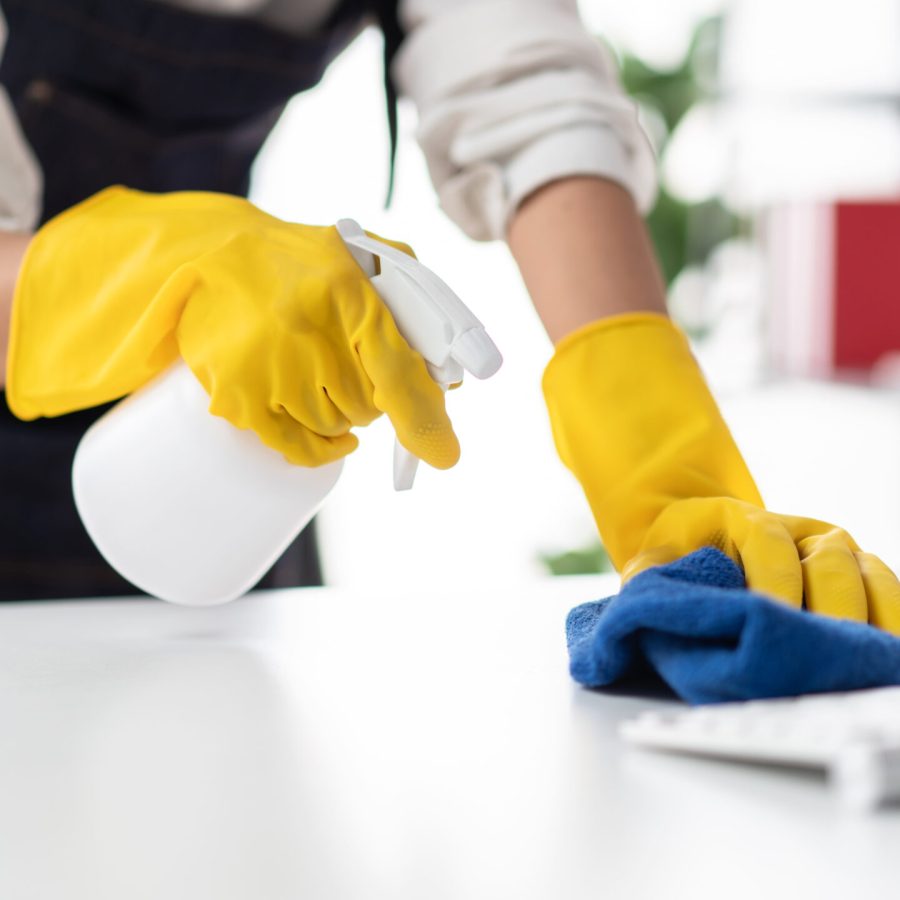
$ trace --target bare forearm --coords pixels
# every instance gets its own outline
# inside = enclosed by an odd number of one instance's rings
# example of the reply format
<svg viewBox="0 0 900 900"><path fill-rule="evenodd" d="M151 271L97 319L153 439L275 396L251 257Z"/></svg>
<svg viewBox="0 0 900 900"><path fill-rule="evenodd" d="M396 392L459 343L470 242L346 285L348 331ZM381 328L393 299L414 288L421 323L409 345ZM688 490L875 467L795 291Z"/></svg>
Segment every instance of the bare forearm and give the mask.
<svg viewBox="0 0 900 900"><path fill-rule="evenodd" d="M21 263L31 237L30 235L21 233L0 233L0 388L5 384L7 348L8 344L10 320L14 290Z"/></svg>
<svg viewBox="0 0 900 900"><path fill-rule="evenodd" d="M581 326L613 314L642 311L665 313L665 289L646 229L630 194L615 182L593 177L573 177L550 183L536 191L521 204L511 223L506 237L536 308L551 339L555 342Z"/></svg>

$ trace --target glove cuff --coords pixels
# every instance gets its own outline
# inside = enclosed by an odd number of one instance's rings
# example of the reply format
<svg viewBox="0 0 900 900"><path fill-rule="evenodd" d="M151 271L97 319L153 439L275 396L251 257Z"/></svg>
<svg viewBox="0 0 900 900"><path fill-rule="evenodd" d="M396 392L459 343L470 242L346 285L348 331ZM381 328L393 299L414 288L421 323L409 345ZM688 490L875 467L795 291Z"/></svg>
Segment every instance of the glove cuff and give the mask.
<svg viewBox="0 0 900 900"><path fill-rule="evenodd" d="M665 314L650 312L634 312L613 315L588 323L565 335L555 346L553 357L548 365L548 370L572 348L578 347L582 342L591 340L594 335L631 328L652 328L657 327L667 331L674 331L684 339L684 335Z"/></svg>

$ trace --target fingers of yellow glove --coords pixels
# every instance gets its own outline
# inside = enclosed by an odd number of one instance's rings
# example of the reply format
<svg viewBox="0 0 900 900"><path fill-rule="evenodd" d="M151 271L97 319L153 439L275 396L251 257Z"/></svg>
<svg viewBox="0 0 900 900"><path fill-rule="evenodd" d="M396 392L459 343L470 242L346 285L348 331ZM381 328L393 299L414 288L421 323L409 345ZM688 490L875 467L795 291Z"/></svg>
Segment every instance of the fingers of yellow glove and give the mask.
<svg viewBox="0 0 900 900"><path fill-rule="evenodd" d="M416 259L416 255L412 248L406 243L389 239L381 236L373 232L366 230L366 234L370 237L403 252ZM379 263L379 272L380 270L380 261Z"/></svg>
<svg viewBox="0 0 900 900"><path fill-rule="evenodd" d="M285 413L271 415L266 419L272 423L270 428L255 422L253 428L262 441L282 454L287 461L300 466L313 467L336 461L354 451L358 445L358 438L351 433L331 437L321 435L297 423Z"/></svg>
<svg viewBox="0 0 900 900"><path fill-rule="evenodd" d="M283 409L273 410L255 407L251 409L245 405L229 403L223 393L212 397L209 409L210 413L220 416L240 428L252 430L264 444L282 454L289 463L309 467L314 467L338 460L355 450L358 444L356 436L348 432L331 436L320 434L297 421Z"/></svg>
<svg viewBox="0 0 900 900"><path fill-rule="evenodd" d="M624 571L631 577L645 568L678 558L706 546L714 547L729 556L743 567L747 586L752 590L769 595L798 608L802 605L803 580L799 556L793 538L778 517L753 504L725 497L704 497L687 499L672 504L659 516L645 536L640 554L627 564Z"/></svg>
<svg viewBox="0 0 900 900"><path fill-rule="evenodd" d="M345 434L355 425L365 425L371 421L372 415L366 418L356 417L351 421L332 400L328 390L311 384L307 390L295 390L293 394L285 392L282 396L281 407L289 417L312 432L326 438L337 438Z"/></svg>
<svg viewBox="0 0 900 900"><path fill-rule="evenodd" d="M643 538L639 553L634 562L629 562L627 568L629 572L636 566L646 567L643 562L645 555L649 565L662 564L653 560L670 561L687 555L704 547L712 547L727 555L736 563L742 563L741 547L759 516L764 514L760 508L731 498L717 497L697 497L674 502L660 514ZM791 543L785 534L784 539Z"/></svg>
<svg viewBox="0 0 900 900"><path fill-rule="evenodd" d="M449 469L459 461L460 445L444 406L444 393L430 378L415 388L410 386L404 402L397 394L393 398L388 387L380 392L376 386L376 404L385 411L391 421L399 442L412 454L437 469Z"/></svg>
<svg viewBox="0 0 900 900"><path fill-rule="evenodd" d="M798 545L804 539L822 536L826 534L830 534L830 540L840 541L854 551L859 551L860 549L850 534L845 530L826 521L812 518L783 514L777 514L779 520L790 533Z"/></svg>
<svg viewBox="0 0 900 900"><path fill-rule="evenodd" d="M401 444L414 455L438 469L448 469L458 461L460 452L459 444L446 411L443 391L432 379L421 356L410 349L385 310L377 327L370 328L360 339L357 348L362 364L374 384L374 405L387 414Z"/></svg>
<svg viewBox="0 0 900 900"><path fill-rule="evenodd" d="M268 396L268 405L276 412L285 411L290 418L322 437L335 438L345 434L353 427L369 424L378 414L371 401L371 384L363 372L354 372L355 364L341 368L338 361L330 359L330 354L316 347L306 347L302 345L293 352L280 355L280 365L272 366L262 381L272 384L263 394L263 403Z"/></svg>
<svg viewBox="0 0 900 900"><path fill-rule="evenodd" d="M900 635L900 582L895 574L883 561L873 554L856 552L856 558L865 589L868 603L868 620L872 625L894 634Z"/></svg>
<svg viewBox="0 0 900 900"><path fill-rule="evenodd" d="M640 546L640 554L658 548L668 548L679 557L690 553L704 546L713 546L728 553L723 498L691 498L673 502L660 513L643 535Z"/></svg>
<svg viewBox="0 0 900 900"><path fill-rule="evenodd" d="M774 516L759 510L738 548L747 586L750 590L773 597L797 608L802 606L804 581L798 551L791 537Z"/></svg>
<svg viewBox="0 0 900 900"><path fill-rule="evenodd" d="M833 617L864 622L868 621L867 599L863 580L854 550L848 545L845 534L838 529L832 529L824 534L811 536L800 541L798 545L803 573L804 600L807 610Z"/></svg>
<svg viewBox="0 0 900 900"><path fill-rule="evenodd" d="M651 549L643 551L629 561L623 568L621 574L621 580L623 584L642 572L654 567L664 565L674 561L682 555L672 546L658 546Z"/></svg>

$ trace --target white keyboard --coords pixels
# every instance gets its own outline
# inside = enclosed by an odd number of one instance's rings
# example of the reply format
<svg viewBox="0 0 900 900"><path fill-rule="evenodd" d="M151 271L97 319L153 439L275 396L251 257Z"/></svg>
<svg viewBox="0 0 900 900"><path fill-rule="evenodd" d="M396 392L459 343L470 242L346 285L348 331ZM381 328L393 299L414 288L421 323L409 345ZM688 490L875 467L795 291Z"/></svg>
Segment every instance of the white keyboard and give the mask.
<svg viewBox="0 0 900 900"><path fill-rule="evenodd" d="M677 711L650 711L620 725L620 735L632 744L655 749L759 763L825 770L845 801L856 808L869 809L900 799L900 686L844 693L813 695L796 698L721 704Z"/></svg>

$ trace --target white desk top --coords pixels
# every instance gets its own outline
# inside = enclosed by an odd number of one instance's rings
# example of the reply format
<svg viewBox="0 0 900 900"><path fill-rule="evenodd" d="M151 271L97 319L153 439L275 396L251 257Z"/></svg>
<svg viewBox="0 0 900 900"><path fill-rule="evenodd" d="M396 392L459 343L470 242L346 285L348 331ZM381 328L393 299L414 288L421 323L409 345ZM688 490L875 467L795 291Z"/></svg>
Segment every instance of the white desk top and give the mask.
<svg viewBox="0 0 900 900"><path fill-rule="evenodd" d="M584 691L569 681L562 626L569 605L609 591L596 581L560 580L491 596L474 588L464 598L427 590L419 597L314 590L256 595L224 608L192 611L149 600L0 605L0 896L5 900L396 900L552 900L556 898L870 897L894 895L900 874L900 812L861 817L845 812L822 782L807 776L630 751L614 735L619 719L657 703Z"/></svg>

